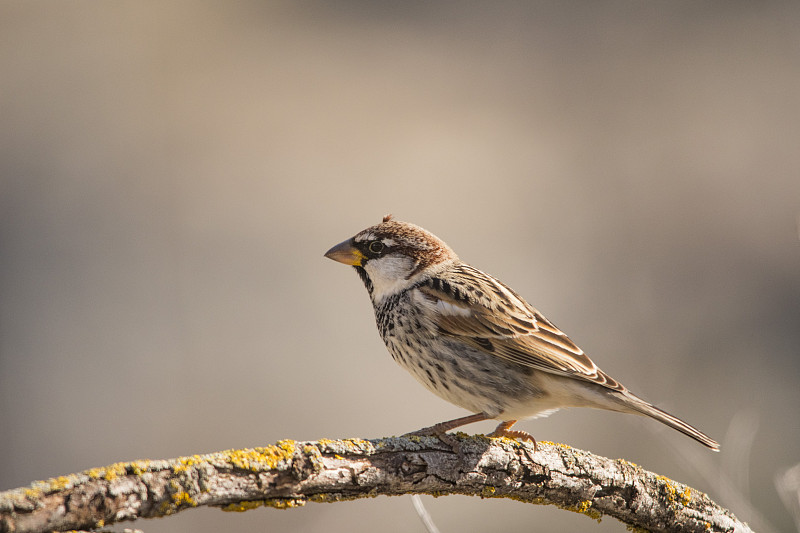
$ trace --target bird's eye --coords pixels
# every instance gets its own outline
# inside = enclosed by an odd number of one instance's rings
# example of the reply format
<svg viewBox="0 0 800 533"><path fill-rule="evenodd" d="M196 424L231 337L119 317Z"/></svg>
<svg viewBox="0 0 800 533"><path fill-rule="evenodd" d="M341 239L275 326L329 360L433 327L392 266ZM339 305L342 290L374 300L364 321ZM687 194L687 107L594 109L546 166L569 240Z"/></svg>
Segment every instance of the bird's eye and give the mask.
<svg viewBox="0 0 800 533"><path fill-rule="evenodd" d="M384 244L380 241L372 241L369 245L368 247L369 251L375 254L378 254L382 252L384 248Z"/></svg>

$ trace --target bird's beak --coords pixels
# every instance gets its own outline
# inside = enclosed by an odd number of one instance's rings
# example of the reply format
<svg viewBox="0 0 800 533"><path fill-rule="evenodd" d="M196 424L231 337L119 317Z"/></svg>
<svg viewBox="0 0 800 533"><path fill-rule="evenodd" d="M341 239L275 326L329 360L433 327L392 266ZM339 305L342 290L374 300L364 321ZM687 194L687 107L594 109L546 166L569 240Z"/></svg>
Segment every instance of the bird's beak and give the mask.
<svg viewBox="0 0 800 533"><path fill-rule="evenodd" d="M341 243L340 243L333 247L324 254L326 257L341 263L354 266L361 266L362 260L366 258L360 251L351 244L351 240L349 239Z"/></svg>

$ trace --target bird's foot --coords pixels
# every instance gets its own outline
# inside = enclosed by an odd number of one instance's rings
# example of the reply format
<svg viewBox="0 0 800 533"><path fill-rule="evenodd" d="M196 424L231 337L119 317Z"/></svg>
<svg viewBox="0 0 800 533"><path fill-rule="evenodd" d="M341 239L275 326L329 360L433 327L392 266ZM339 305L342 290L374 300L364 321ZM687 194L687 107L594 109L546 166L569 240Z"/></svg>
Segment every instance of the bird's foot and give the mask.
<svg viewBox="0 0 800 533"><path fill-rule="evenodd" d="M528 432L520 430L510 430L511 426L517 421L513 420L511 421L503 422L497 426L495 430L486 436L491 438L506 437L517 440L525 440L533 443L534 452L537 452L537 443L534 437Z"/></svg>
<svg viewBox="0 0 800 533"><path fill-rule="evenodd" d="M447 433L448 431L464 425L485 420L489 418L486 414L482 413L475 414L456 419L443 422L406 434L408 436L434 436L440 439L444 443L451 447L452 451L456 453L463 461L464 457L461 450L460 443L456 437Z"/></svg>

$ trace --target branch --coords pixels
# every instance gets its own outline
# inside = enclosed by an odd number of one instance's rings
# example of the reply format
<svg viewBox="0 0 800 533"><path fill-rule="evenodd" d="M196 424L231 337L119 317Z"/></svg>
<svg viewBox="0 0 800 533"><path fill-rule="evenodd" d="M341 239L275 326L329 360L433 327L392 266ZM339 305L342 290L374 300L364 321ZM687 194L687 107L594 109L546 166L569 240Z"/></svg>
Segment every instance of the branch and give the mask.
<svg viewBox="0 0 800 533"><path fill-rule="evenodd" d="M560 444L540 443L536 453L530 444L509 440L459 434L454 437L460 444L461 456L434 437L393 437L368 441L355 439L336 441L299 442L284 440L270 447L236 450L164 460L145 460L121 463L34 483L29 487L0 492L0 533L99 528L120 521L166 516L197 506L215 506L227 511L242 511L262 506L290 508L313 502L332 502L384 495L421 494L443 495L454 494L513 499L534 504L551 504L598 519L605 514L636 528L654 531L707 532L751 532L749 527L698 491L623 460L611 460Z"/></svg>

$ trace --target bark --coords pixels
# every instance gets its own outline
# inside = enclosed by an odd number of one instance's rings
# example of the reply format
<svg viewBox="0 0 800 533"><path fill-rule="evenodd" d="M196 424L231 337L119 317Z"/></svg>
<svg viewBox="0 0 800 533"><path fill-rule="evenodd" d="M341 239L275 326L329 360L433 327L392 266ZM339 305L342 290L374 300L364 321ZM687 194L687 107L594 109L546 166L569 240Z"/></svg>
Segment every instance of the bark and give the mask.
<svg viewBox="0 0 800 533"><path fill-rule="evenodd" d="M383 495L422 494L442 495L455 494L512 499L533 504L550 504L596 518L611 516L636 529L654 531L695 532L750 532L750 528L701 492L622 460L612 460L560 444L540 443L537 452L530 443L459 434L454 437L460 448L459 454L434 437L393 437L367 441L355 439L334 441L324 439L314 442L281 441L272 446L184 457L168 460L145 460L121 463L34 483L30 487L0 492L0 533L88 530L127 520L161 517L199 506L215 506L227 511L243 511L262 506L290 508L313 502L331 502Z"/></svg>

